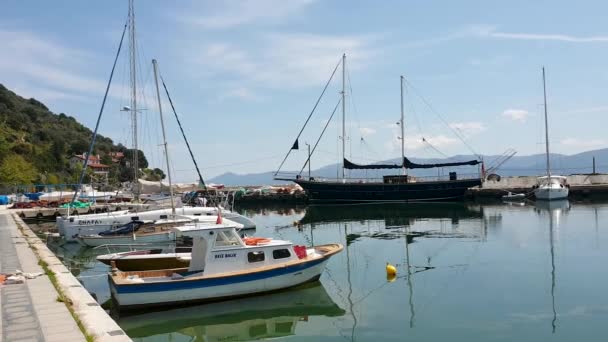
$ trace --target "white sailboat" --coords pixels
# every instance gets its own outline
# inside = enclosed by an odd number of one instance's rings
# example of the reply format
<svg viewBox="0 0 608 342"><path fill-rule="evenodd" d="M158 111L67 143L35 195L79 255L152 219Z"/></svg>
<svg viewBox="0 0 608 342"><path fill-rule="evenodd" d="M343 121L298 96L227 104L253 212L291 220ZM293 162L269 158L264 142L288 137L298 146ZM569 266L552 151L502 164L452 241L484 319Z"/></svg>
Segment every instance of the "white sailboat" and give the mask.
<svg viewBox="0 0 608 342"><path fill-rule="evenodd" d="M545 119L546 158L546 176L539 177L537 186L534 190L534 194L537 200L554 200L567 198L569 193L569 187L566 176L552 175L550 169L549 139L548 126L547 104L546 93L545 70L543 66L542 70L543 74L544 109Z"/></svg>

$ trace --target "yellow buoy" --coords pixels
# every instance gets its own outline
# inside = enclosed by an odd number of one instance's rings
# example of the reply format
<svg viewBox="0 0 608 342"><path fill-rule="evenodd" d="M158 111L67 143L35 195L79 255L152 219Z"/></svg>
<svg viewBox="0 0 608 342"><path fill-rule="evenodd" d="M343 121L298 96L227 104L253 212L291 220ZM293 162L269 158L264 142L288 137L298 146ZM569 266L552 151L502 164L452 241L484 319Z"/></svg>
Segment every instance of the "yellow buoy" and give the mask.
<svg viewBox="0 0 608 342"><path fill-rule="evenodd" d="M396 277L397 271L396 267L387 262L386 267L387 279Z"/></svg>

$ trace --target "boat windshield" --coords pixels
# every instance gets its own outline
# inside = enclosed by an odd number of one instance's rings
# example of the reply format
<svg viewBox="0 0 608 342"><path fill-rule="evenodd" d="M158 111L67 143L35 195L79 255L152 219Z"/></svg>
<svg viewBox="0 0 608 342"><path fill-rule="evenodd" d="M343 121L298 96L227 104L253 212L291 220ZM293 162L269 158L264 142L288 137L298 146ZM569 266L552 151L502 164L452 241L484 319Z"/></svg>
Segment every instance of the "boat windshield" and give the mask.
<svg viewBox="0 0 608 342"><path fill-rule="evenodd" d="M234 231L219 231L216 236L215 247L237 246L240 245L239 239L237 235L236 235Z"/></svg>

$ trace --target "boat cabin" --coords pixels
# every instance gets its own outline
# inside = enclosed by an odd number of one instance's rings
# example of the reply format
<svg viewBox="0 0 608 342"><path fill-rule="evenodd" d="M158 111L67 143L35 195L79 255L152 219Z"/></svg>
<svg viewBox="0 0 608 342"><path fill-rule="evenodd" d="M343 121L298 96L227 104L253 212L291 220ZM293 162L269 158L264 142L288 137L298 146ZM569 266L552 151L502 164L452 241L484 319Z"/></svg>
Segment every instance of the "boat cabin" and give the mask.
<svg viewBox="0 0 608 342"><path fill-rule="evenodd" d="M233 225L202 225L190 224L173 228L182 235L191 237L193 244L190 264L187 272L204 271L204 275L216 274L237 271L251 270L297 260L306 256L306 249L302 246L295 246L288 241L260 238L241 238Z"/></svg>

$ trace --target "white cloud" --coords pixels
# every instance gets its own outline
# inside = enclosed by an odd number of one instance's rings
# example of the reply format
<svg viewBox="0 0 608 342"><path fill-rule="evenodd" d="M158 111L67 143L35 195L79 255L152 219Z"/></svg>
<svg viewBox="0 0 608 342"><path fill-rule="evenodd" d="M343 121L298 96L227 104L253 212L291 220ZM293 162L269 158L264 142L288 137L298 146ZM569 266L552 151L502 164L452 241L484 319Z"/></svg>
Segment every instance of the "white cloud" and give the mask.
<svg viewBox="0 0 608 342"><path fill-rule="evenodd" d="M191 47L184 46L183 54L189 58L203 74L222 74L222 79L231 78L237 78L240 83L249 83L258 86L275 88L311 86L323 84L329 77L333 67L337 64L343 52L347 53L347 69L352 71L364 67L367 63L376 53L372 45L373 38L364 36L335 36L304 34L282 34L274 33L261 36L258 43L248 47L225 42L208 44L197 51Z"/></svg>
<svg viewBox="0 0 608 342"><path fill-rule="evenodd" d="M581 114L600 113L604 113L608 112L608 106L598 106L596 107L580 108L561 112L561 114Z"/></svg>
<svg viewBox="0 0 608 342"><path fill-rule="evenodd" d="M586 148L584 149L595 148L606 147L608 143L605 139L588 139L588 140L576 138L567 138L560 141L560 144L568 147L579 148Z"/></svg>
<svg viewBox="0 0 608 342"><path fill-rule="evenodd" d="M373 135L377 132L376 129L369 127L362 127L360 128L359 129L360 133L362 137L367 137Z"/></svg>
<svg viewBox="0 0 608 342"><path fill-rule="evenodd" d="M67 99L86 100L87 96L102 96L106 86L106 82L87 76L85 71L91 64L95 57L86 51L70 47L44 36L25 31L21 31L0 29L0 41L4 42L4 47L0 56L0 72L3 76L3 82L30 97L35 97L44 102L61 99ZM116 94L120 92L114 84L112 93Z"/></svg>
<svg viewBox="0 0 608 342"><path fill-rule="evenodd" d="M246 87L235 87L237 88L230 89L220 96L220 100L223 100L231 98L237 98L242 100L257 101L261 99L261 97L256 94L250 89Z"/></svg>
<svg viewBox="0 0 608 342"><path fill-rule="evenodd" d="M178 15L179 19L184 22L191 25L199 26L206 29L216 29L214 30L228 29L258 22L266 24L270 22L279 22L300 11L314 2L316 0L245 0L241 1L231 0L233 1L211 2L211 6L205 6L205 8L195 9L191 9L190 12L198 12L211 13L207 15L197 16L187 13L182 13Z"/></svg>
<svg viewBox="0 0 608 342"><path fill-rule="evenodd" d="M451 128L459 132L462 136L467 137L477 134L485 130L486 128L484 124L480 122L458 122L454 123L449 124Z"/></svg>
<svg viewBox="0 0 608 342"><path fill-rule="evenodd" d="M529 113L527 110L519 109L506 109L502 114L502 116L506 117L514 121L523 122L521 123L526 122Z"/></svg>
<svg viewBox="0 0 608 342"><path fill-rule="evenodd" d="M470 28L469 32L477 36L489 38L518 40L541 41L554 41L578 43L608 42L608 36L602 36L604 35L582 37L564 34L549 34L527 33L514 33L497 31L495 27L487 26L475 26Z"/></svg>

